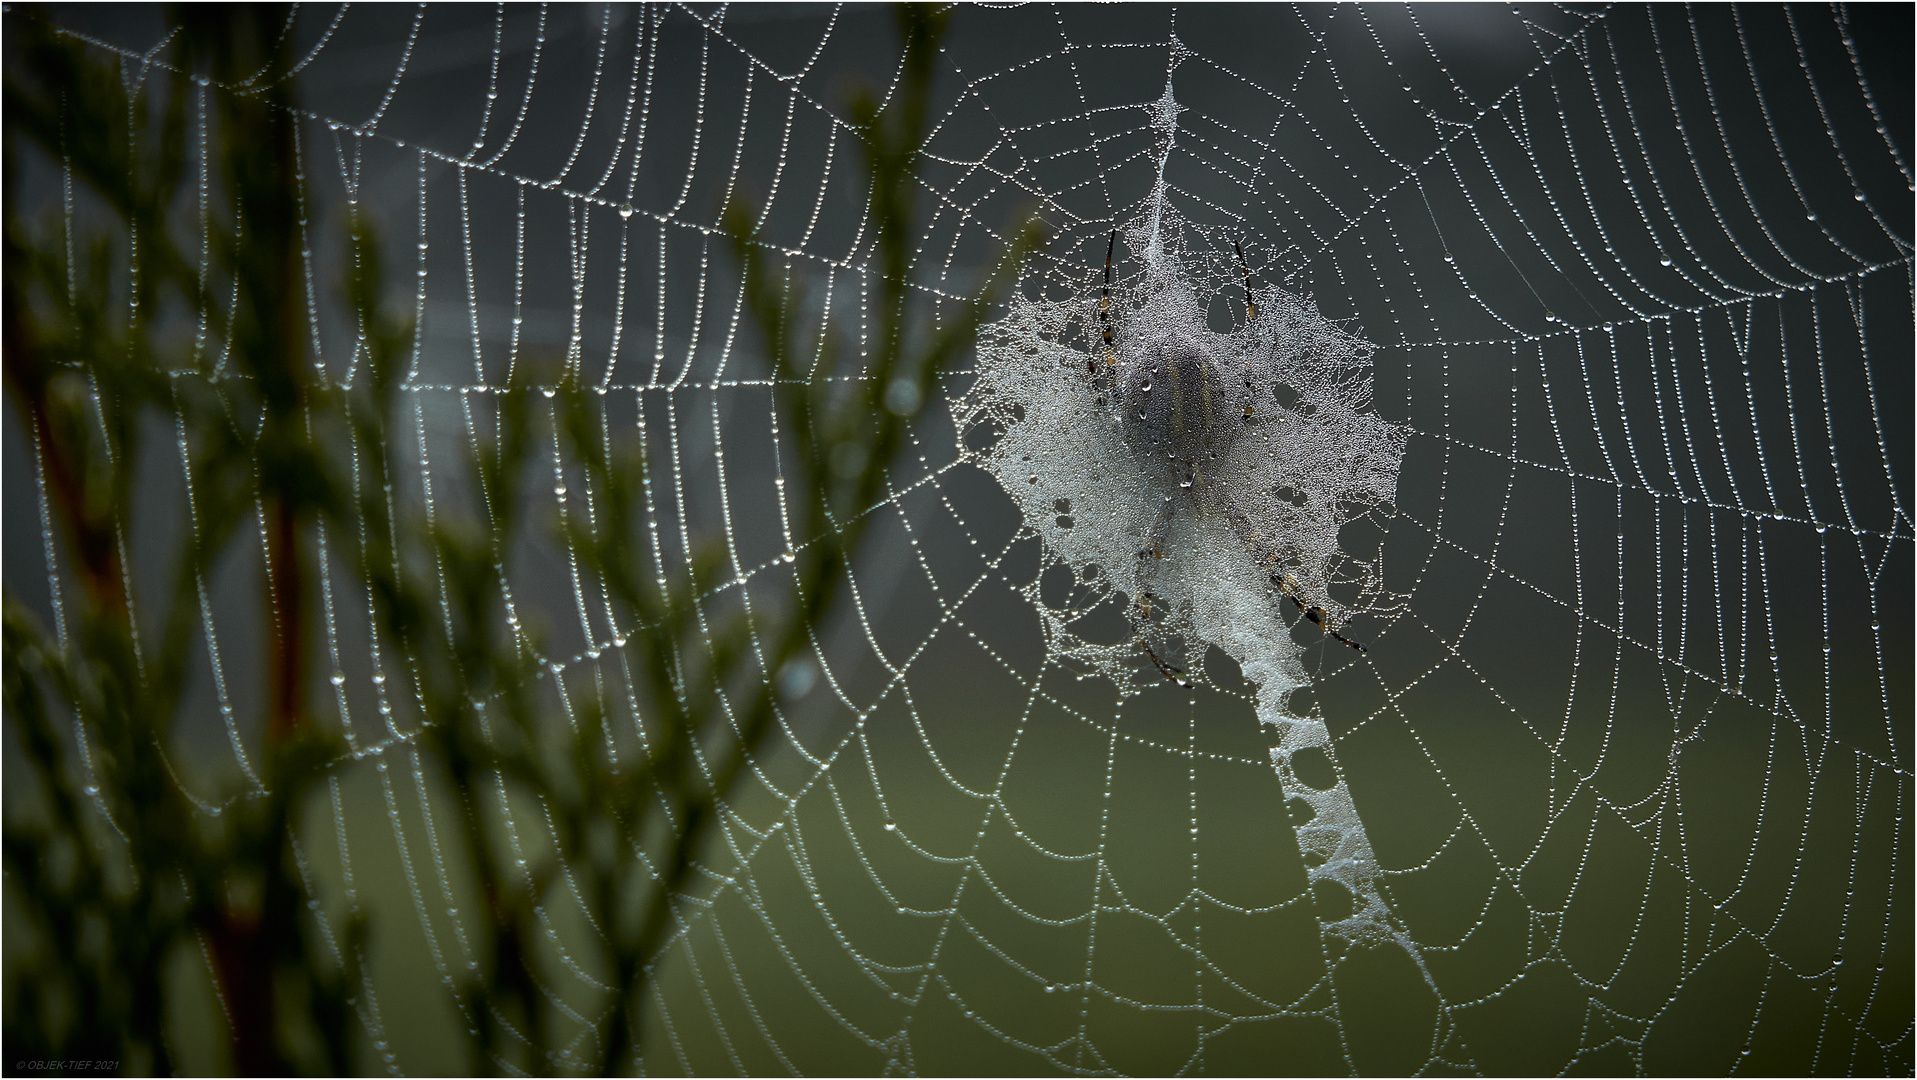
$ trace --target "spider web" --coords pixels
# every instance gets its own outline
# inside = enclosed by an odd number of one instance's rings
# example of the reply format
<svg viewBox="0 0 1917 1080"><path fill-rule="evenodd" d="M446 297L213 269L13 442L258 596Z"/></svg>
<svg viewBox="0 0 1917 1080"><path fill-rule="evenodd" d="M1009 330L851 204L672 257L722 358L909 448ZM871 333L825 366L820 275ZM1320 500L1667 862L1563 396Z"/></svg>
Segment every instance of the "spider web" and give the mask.
<svg viewBox="0 0 1917 1080"><path fill-rule="evenodd" d="M1216 650L1196 686L1092 677L1057 651L1038 609L1070 610L1072 582L934 406L879 504L845 610L814 631L818 666L785 674L793 705L731 806L644 1006L646 1072L1910 1073L1912 1066L1910 72L1879 70L1864 11L1517 7L960 10L953 15L932 134L916 164L928 206L911 280L932 313L957 310L1019 207L1035 204L1055 233L1025 285L1095 282L1109 232L1138 218L1162 178L1166 203L1208 235L1241 239L1251 269L1372 343L1374 410L1410 430L1394 507L1341 533L1344 549L1373 559L1401 605L1353 621L1363 656L1298 631L1309 682L1289 708L1321 725L1334 756L1295 781L1355 805L1400 942L1354 945L1324 931L1341 900L1314 886L1253 686ZM782 532L764 366L734 341L742 310L717 212L732 191L761 206L755 238L856 332L871 283L855 139L837 105L849 73L892 87L900 53L883 12L726 7L315 9L297 16L317 363L351 380L355 335L323 301L338 262L326 227L357 199L417 266L418 343L406 381L405 498L432 510L473 497L457 461L488 424L488 394L531 356L560 354L584 367L615 426L642 429L656 466L648 509L667 545L723 534L741 595L776 588ZM364 634L369 599L336 574L322 583L339 717L355 747L304 850L326 912L372 911L381 933L363 1018L387 1069L434 1072L470 1053L443 986L476 956L477 926L445 834L455 820L408 737L421 721L385 682L395 662ZM555 542L527 546L511 586L514 618L544 624L553 714L588 695L636 723L601 591ZM205 610L206 750L243 768L249 642L216 598ZM562 1009L599 985L572 957L588 926L563 902L548 910L547 992ZM133 61L166 36L148 12L81 29ZM1177 142L1161 168L1152 124L1175 71ZM565 503L567 462L548 445L550 510ZM966 393L974 374L957 370L933 397ZM528 813L514 827L535 846L545 823Z"/></svg>

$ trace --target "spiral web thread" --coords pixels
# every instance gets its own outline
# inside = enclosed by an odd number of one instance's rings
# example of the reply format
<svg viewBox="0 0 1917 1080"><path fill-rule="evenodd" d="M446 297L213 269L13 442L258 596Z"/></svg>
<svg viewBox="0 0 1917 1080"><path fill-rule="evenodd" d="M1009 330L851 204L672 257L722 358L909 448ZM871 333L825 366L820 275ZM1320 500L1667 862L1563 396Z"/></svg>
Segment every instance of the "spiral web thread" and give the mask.
<svg viewBox="0 0 1917 1080"><path fill-rule="evenodd" d="M928 208L911 282L935 313L964 298L1017 206L1035 202L1056 236L1026 276L1031 299L1084 298L1110 233L1166 210L1188 226L1222 312L1237 268L1219 245L1240 237L1273 314L1290 295L1373 346L1370 411L1408 431L1393 513L1352 521L1335 539L1382 570L1376 611L1347 593L1363 655L1299 631L1286 735L1254 659L1191 650L1192 686L1156 678L1124 628L1098 678L1054 628L1075 603L1056 557L935 407L874 515L876 554L854 569L851 605L815 635L817 666L778 675L794 705L732 806L644 1005L646 1071L1511 1072L1911 1071L1910 83L1881 84L1847 9L1584 10L967 8L954 14L934 130L917 164ZM814 17L735 7L420 9L302 9L289 31L303 96L314 359L330 379L353 379L356 333L326 306L336 264L324 225L357 199L418 259L402 499L434 509L471 496L457 461L490 422L489 393L538 350L561 353L602 388L608 418L654 448L648 524L662 552L720 530L734 561L714 604L730 603L786 573L772 419L760 362L735 345L741 303L717 209L736 190L760 206L756 235L856 337L870 291L865 205L835 80L852 67L891 87L898 54L882 16L849 7ZM388 690L392 658L363 633L369 599L332 574L322 582L338 718L356 751L336 769L327 830L300 845L325 925L358 908L384 921L361 1018L393 1072L439 1069L461 1040L423 1001L478 955L446 833L459 824L411 737L428 718ZM549 546L507 583L512 623L543 622L552 714L595 694L611 715L641 724L599 586ZM1344 949L1290 826L1289 794L1341 792L1368 879L1359 907L1404 948ZM209 729L246 768L245 637L210 599L203 607ZM543 912L553 953L543 988L563 1012L598 992L571 945L591 933L563 886ZM137 75L169 54L131 20L84 31ZM591 499L557 445L551 510ZM1329 779L1272 770L1309 745L1337 755ZM544 844L541 815L513 806L524 851ZM969 368L936 390L952 401L978 385Z"/></svg>

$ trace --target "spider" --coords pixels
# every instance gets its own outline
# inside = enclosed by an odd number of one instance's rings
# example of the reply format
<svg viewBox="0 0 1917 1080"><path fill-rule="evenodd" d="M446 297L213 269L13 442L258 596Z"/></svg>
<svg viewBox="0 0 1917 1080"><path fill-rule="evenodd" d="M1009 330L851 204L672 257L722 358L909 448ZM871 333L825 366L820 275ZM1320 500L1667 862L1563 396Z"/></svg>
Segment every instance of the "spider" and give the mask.
<svg viewBox="0 0 1917 1080"><path fill-rule="evenodd" d="M1103 364L1087 359L1087 372L1103 406L1109 397L1125 441L1142 467L1167 491L1182 494L1184 499L1168 498L1152 530L1153 539L1139 557L1151 565L1164 558L1159 540L1181 500L1220 510L1241 542L1267 565L1281 561L1224 484L1206 485L1206 467L1225 456L1246 431L1264 420L1258 414L1253 360L1231 339L1202 328L1202 318L1177 306L1186 293L1154 286L1148 272L1146 291L1132 323L1136 329L1121 356L1112 307L1117 229L1109 235L1097 312ZM1313 601L1298 579L1288 572L1274 576L1274 582L1307 619L1337 641L1365 653L1365 646L1345 636L1331 606ZM1247 326L1258 321L1258 310L1249 268L1240 244L1234 241L1243 286ZM1139 619L1133 619L1141 645L1162 674L1183 687L1185 672L1166 663L1154 650ZM1149 622L1154 593L1142 592L1137 608Z"/></svg>

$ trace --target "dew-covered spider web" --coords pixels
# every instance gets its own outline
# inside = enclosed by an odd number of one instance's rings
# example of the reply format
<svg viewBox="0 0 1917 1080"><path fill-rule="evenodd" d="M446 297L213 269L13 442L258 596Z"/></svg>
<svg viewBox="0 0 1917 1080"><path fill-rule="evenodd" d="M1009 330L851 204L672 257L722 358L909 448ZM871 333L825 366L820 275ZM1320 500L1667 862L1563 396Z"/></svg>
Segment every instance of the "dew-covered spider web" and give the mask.
<svg viewBox="0 0 1917 1080"><path fill-rule="evenodd" d="M956 9L915 174L925 202L909 275L920 319L949 318L979 287L1025 207L1050 227L1013 303L927 398L841 608L813 633L815 662L778 674L789 708L726 812L642 1005L646 1073L1910 1073L1912 1069L1912 209L1909 8L1108 6ZM713 604L780 587L789 571L766 365L751 349L721 206L735 192L757 208L753 238L865 349L873 240L846 89L897 87L900 47L885 10L719 7L301 7L287 35L301 89L315 359L335 381L354 377L355 331L335 308L339 222L350 199L380 221L420 329L404 383L397 500L434 509L474 498L458 466L517 367L557 356L585 371L611 424L648 442L652 536L724 538L732 572ZM380 927L362 1022L392 1072L462 1071L473 1051L445 987L479 949L465 872L446 854L456 815L415 751L416 709L385 678L403 660L368 642L365 587L322 582L337 714L353 745L305 853L329 911L361 906ZM542 625L551 715L589 698L637 724L604 594L555 534L525 542L509 586L515 619ZM204 611L206 752L243 762L252 644L215 587ZM169 59L158 14L62 15L136 74ZM542 913L552 952L542 987L559 1007L593 998L596 977L568 957L588 928L562 897ZM1182 411L1116 416L1128 365L1153 365ZM540 447L548 517L569 499L560 447ZM1139 446L1177 443L1159 468Z"/></svg>

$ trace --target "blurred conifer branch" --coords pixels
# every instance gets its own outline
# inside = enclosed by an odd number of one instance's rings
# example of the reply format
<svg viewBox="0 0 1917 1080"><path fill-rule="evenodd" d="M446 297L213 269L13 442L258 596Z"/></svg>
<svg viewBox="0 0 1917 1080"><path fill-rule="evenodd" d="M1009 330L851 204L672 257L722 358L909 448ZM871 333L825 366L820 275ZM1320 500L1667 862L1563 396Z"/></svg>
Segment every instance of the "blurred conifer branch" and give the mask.
<svg viewBox="0 0 1917 1080"><path fill-rule="evenodd" d="M802 290L754 239L750 212L738 201L725 209L751 323L770 364L789 537L785 604L719 610L714 594L743 584L721 537L699 537L676 556L647 535L649 459L640 433L617 433L577 367L516 376L491 394L493 430L469 455L479 505L425 512L395 500L394 422L415 328L387 311L378 240L354 205L342 301L360 333L349 377L336 380L311 352L298 115L283 42L287 7L180 7L175 68L115 57L60 34L39 12L11 9L5 99L5 380L31 445L73 587L57 593L61 624L49 631L7 590L4 620L5 718L35 779L30 794L7 802L5 883L31 944L7 967L5 1034L14 1057L117 1058L128 1071L174 1069L164 975L172 958L203 954L230 1024L232 1067L240 1073L352 1072L366 988L367 919L351 910L329 922L296 844L305 808L354 757L318 671L314 595L325 552L373 598L374 635L396 698L416 700L423 723L412 737L459 804L455 830L476 886L477 966L453 975L455 1001L489 1068L531 1072L628 1071L641 1044L638 1016L651 971L683 924L678 906L741 778L780 715L780 675L810 650L813 630L837 601L927 388L965 348L1040 236L1027 222L970 303L932 327L907 289L921 193L913 177L945 14L911 4L899 9L904 70L888 107L856 96L851 116L864 135L876 321L858 358L829 326L811 363L801 363ZM565 449L582 491L561 503L560 535L604 596L644 714L639 731L616 730L590 700L568 718L550 705L563 677L505 603L516 539L529 531L523 487L535 448L549 438ZM262 734L239 754L246 780L215 798L186 790L166 754L180 720L208 585L224 552L263 537L262 625L271 629ZM142 580L126 565L137 503L135 472L154 430L184 441L193 503L166 580ZM575 1020L536 972L551 933L537 909L568 887L585 907L606 989L592 1025ZM14 201L21 162L35 153L104 211L25 221ZM173 237L190 192L189 124L208 123L209 257L181 250ZM557 841L543 856L517 860L507 807L540 807ZM207 329L191 341L165 329L182 317Z"/></svg>

